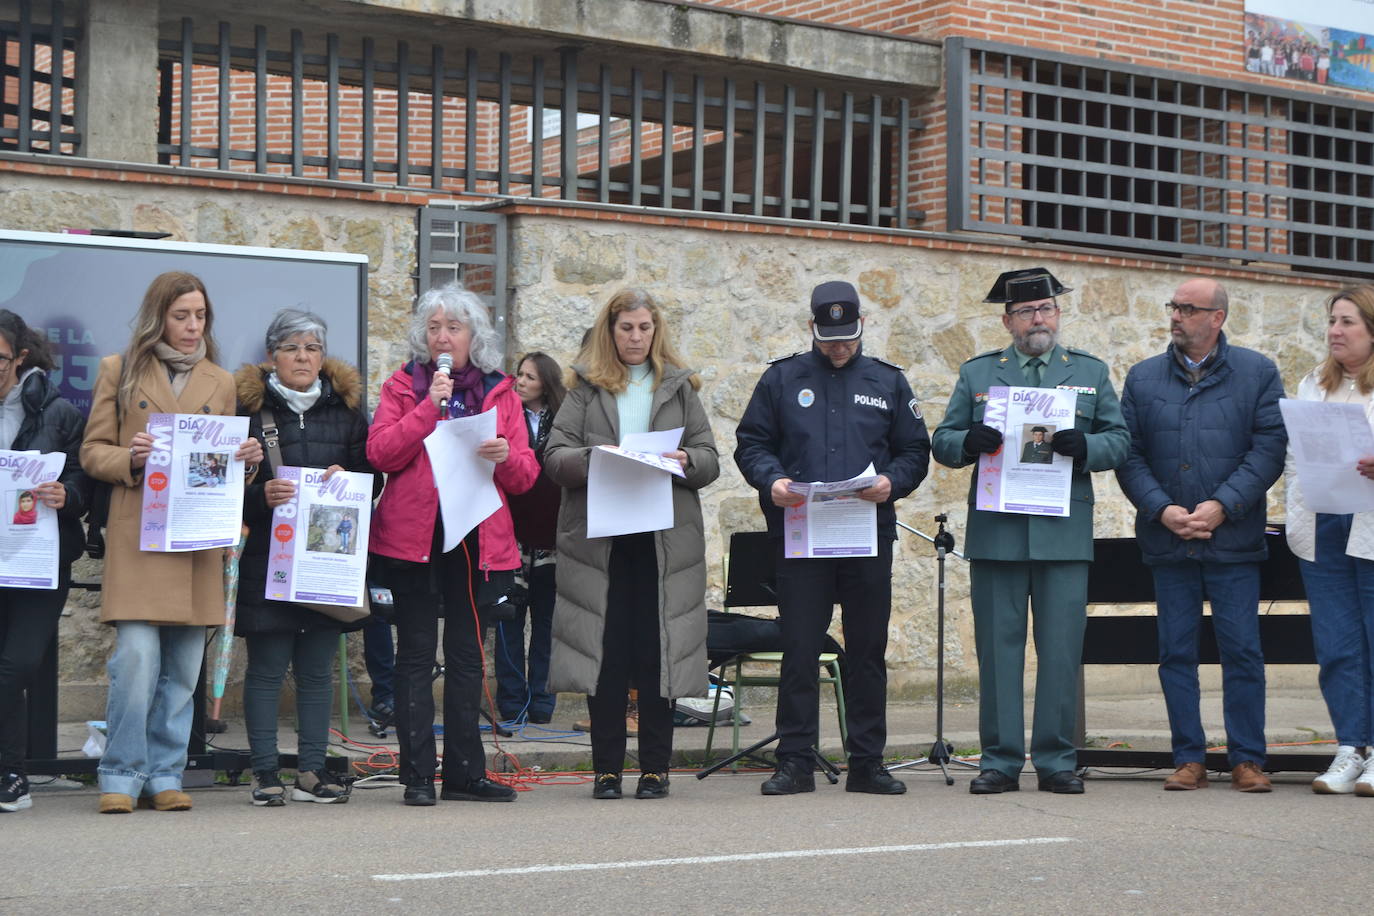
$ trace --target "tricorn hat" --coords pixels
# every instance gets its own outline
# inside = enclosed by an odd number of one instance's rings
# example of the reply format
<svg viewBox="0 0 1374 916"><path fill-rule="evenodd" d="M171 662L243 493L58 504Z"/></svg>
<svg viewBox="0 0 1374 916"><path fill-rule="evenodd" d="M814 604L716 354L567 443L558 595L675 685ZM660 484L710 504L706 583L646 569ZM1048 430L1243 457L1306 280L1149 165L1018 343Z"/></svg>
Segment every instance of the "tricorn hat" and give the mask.
<svg viewBox="0 0 1374 916"><path fill-rule="evenodd" d="M988 303L1012 303L1036 301L1057 296L1072 290L1064 286L1043 266L1012 271L1003 272L997 279L984 301Z"/></svg>

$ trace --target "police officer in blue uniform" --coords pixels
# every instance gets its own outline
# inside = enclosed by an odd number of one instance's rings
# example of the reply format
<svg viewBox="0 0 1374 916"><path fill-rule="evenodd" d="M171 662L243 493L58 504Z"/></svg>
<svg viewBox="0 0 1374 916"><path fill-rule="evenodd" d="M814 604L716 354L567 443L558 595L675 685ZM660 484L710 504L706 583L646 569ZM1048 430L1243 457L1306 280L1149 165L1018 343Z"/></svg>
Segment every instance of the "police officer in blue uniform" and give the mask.
<svg viewBox="0 0 1374 916"><path fill-rule="evenodd" d="M813 348L772 362L759 381L736 432L735 460L747 481L760 492L760 503L777 550L777 589L784 651L776 716L778 769L761 787L764 795L786 795L814 791L814 756L819 730L817 658L836 603L841 604L844 633L848 744L847 791L900 795L906 788L881 765L886 743L886 644L891 602L891 563L896 534L894 501L911 493L927 475L931 443L917 403L901 368L861 353L863 324L857 291L849 282L831 281L816 286L811 297ZM877 504L878 556L869 558L789 558L784 554L783 510L803 500L787 489L790 482L839 481L860 475L872 463L878 482L858 495Z"/></svg>

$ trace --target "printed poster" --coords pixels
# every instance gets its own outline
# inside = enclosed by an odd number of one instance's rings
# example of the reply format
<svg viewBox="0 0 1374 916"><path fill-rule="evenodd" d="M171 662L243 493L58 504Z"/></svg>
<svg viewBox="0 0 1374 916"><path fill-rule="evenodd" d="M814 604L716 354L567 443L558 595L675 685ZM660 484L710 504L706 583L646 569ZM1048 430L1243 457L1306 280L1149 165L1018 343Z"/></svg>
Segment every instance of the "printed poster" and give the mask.
<svg viewBox="0 0 1374 916"><path fill-rule="evenodd" d="M362 607L367 592L366 575L373 482L371 473L336 472L325 481L325 470L285 466L278 468L276 477L296 484L295 496L274 509L265 597L274 600Z"/></svg>
<svg viewBox="0 0 1374 916"><path fill-rule="evenodd" d="M989 388L983 422L1003 433L1002 447L995 453L980 455L975 510L1050 516L1069 516L1073 458L1052 452L1052 440L1059 430L1074 428L1077 394L1073 389L999 387Z"/></svg>
<svg viewBox="0 0 1374 916"><path fill-rule="evenodd" d="M149 417L147 430L155 439L144 470L140 550L155 552L181 552L233 546L239 542L244 496L244 463L233 458L239 447L248 437L249 418L190 414L154 414Z"/></svg>
<svg viewBox="0 0 1374 916"><path fill-rule="evenodd" d="M62 453L41 454L37 452L0 450L0 518L4 523L0 530L0 586L36 589L57 589L58 583L60 540L56 510L45 505L33 490L40 484L59 479L67 457Z"/></svg>

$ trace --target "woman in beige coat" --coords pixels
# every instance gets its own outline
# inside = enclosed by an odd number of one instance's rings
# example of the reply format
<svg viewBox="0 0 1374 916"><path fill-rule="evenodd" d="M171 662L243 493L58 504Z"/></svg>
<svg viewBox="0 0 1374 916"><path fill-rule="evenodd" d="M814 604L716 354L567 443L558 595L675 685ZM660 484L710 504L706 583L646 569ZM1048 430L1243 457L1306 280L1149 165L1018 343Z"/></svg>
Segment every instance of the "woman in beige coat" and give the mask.
<svg viewBox="0 0 1374 916"><path fill-rule="evenodd" d="M668 767L672 749L672 697L703 695L707 679L704 532L698 491L718 477L718 454L709 423L696 391L701 383L673 351L661 309L647 292L630 288L614 295L602 309L574 369L575 378L558 413L545 452L545 472L564 489L557 529L558 570L549 689L588 693L596 798L619 799L626 743L626 688L632 684L639 690L639 798L660 798L668 794ZM602 538L587 537L587 482L590 450L601 444L618 445L627 433L684 428L679 450L665 454L681 463L685 477L672 479L674 525L666 530Z"/></svg>
<svg viewBox="0 0 1374 916"><path fill-rule="evenodd" d="M144 296L127 352L101 361L81 454L82 467L93 478L112 484L102 594L102 621L116 626L116 646L108 665L107 746L98 769L101 813L129 813L138 798L147 797L156 810L188 810L192 799L180 790L192 717L192 694L201 669L206 626L222 623L224 610L222 549L174 553L141 552L139 548L143 472L154 441L146 429L150 414L177 413L234 416L236 389L231 374L216 365L217 351L212 335L213 312L202 281L187 272L167 272L155 278ZM248 439L234 456L254 468L263 455L258 440Z"/></svg>

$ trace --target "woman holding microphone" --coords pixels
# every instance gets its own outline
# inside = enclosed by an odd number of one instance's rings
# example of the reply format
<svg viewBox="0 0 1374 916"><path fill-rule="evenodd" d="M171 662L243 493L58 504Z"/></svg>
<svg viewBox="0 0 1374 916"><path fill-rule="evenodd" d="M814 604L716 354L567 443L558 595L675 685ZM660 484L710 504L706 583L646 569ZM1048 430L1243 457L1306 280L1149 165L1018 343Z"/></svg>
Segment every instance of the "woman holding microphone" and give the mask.
<svg viewBox="0 0 1374 916"><path fill-rule="evenodd" d="M218 353L212 333L214 312L203 283L193 274L173 270L156 277L146 292L126 352L101 360L81 455L82 466L91 477L112 484L102 593L101 620L116 627L115 649L108 664L107 746L98 768L101 813L129 813L138 801L161 811L190 810L193 801L181 788L193 711L192 696L202 665L206 627L224 622L223 550L211 549L176 553L140 551L142 481L154 440L146 428L151 414L170 413L234 416L235 390L232 375L215 364ZM237 448L234 459L248 465L249 477L263 456L259 442L250 437Z"/></svg>
<svg viewBox="0 0 1374 916"><path fill-rule="evenodd" d="M1374 798L1374 653L1374 512L1338 514L1315 513L1306 507L1290 448L1286 471L1287 542L1298 558L1308 599L1315 652L1319 666L1319 681L1339 744L1331 767L1311 784L1318 794L1353 794ZM1367 285L1339 291L1327 301L1327 359L1299 382L1298 400L1359 404L1368 423L1374 428L1374 288ZM1374 481L1374 454L1359 460L1358 473Z"/></svg>
<svg viewBox="0 0 1374 916"><path fill-rule="evenodd" d="M628 289L615 294L601 310L573 369L572 384L557 416L545 453L545 470L564 490L557 531L557 598L549 689L588 693L596 799L619 799L625 754L627 687L636 686L639 693L639 779L634 797L644 799L666 798L673 736L672 698L703 695L706 669L705 547L699 491L719 476L718 454L709 423L696 392L701 382L675 353L661 308L645 290ZM686 476L672 478L673 528L613 537L588 537L588 475L591 450L601 444L619 445L626 434L683 428L679 449L664 455L679 462Z"/></svg>
<svg viewBox="0 0 1374 916"><path fill-rule="evenodd" d="M484 653L478 607L494 604L514 582L514 573L521 565L507 497L529 490L540 471L529 445L523 409L510 378L499 371L501 346L481 299L454 283L427 291L418 301L408 336L413 357L383 384L367 443L367 455L373 466L389 476L373 518L370 545L381 575L393 594L396 626L395 711L405 805L435 805L436 752L433 689L439 618L444 617L444 647L442 799L448 800L514 802L515 790L488 779L478 719L482 692ZM424 440L443 419L471 416L495 409L497 436L481 443L476 454L494 463L493 479L501 505L447 553L437 491Z"/></svg>
<svg viewBox="0 0 1374 916"><path fill-rule="evenodd" d="M66 458L60 478L20 491L12 525L36 524L40 504L57 511L59 540L58 576L56 589L0 587L0 812L14 812L32 807L25 768L27 720L25 694L56 632L69 589L71 563L80 555L85 541L80 521L89 503L89 482L79 465L79 452L85 421L76 408L60 397L48 374L54 363L45 337L30 329L18 314L0 309L0 449L64 454Z"/></svg>

